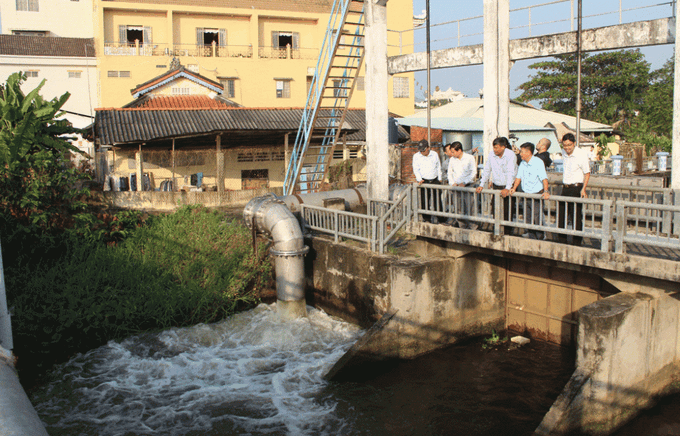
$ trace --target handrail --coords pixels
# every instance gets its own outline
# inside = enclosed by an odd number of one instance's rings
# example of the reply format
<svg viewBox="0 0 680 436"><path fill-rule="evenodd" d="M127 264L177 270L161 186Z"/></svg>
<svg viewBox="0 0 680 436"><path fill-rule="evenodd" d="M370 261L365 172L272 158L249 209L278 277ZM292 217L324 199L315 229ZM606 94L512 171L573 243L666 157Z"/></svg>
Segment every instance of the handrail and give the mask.
<svg viewBox="0 0 680 436"><path fill-rule="evenodd" d="M339 238L342 237L367 243L371 250L375 251L377 240L377 225L378 217L316 206L300 204L300 212L303 228L333 234L335 242L339 242Z"/></svg>
<svg viewBox="0 0 680 436"><path fill-rule="evenodd" d="M411 202L412 189L405 189L397 198L392 205L378 220L378 227L379 235L378 245L380 254L384 254L384 248L387 243L405 224L411 220L412 216ZM393 216L397 211L401 211L401 217L394 218ZM387 229L386 227L388 223L391 224L391 231L385 235Z"/></svg>

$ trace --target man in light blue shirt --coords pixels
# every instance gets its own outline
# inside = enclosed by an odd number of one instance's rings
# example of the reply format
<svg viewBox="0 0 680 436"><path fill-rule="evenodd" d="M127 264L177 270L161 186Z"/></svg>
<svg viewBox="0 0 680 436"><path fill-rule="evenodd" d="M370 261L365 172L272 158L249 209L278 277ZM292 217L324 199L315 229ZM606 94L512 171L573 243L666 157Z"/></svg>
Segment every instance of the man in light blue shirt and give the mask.
<svg viewBox="0 0 680 436"><path fill-rule="evenodd" d="M528 142L520 145L520 154L522 161L519 167L513 186L510 190L510 195L514 194L521 183L522 192L530 194L542 194L543 199L549 199L547 172L546 174L544 162L539 158L534 156L534 145ZM529 224L538 225L542 224L543 201L532 199L525 199L524 216L524 222ZM523 236L534 239L544 239L544 232L530 230Z"/></svg>

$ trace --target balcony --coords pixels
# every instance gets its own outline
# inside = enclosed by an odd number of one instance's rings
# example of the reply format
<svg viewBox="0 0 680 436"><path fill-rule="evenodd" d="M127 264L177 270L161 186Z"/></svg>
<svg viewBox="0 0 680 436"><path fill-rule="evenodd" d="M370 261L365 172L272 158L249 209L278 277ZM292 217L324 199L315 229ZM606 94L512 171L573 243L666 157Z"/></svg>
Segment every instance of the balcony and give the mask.
<svg viewBox="0 0 680 436"><path fill-rule="evenodd" d="M319 50L312 48L299 48L293 49L289 46L285 47L259 47L258 52L258 57L261 59L292 59L313 60L317 60L319 55Z"/></svg>
<svg viewBox="0 0 680 436"><path fill-rule="evenodd" d="M149 44L139 43L130 43L104 42L104 55L111 56L175 56L180 57L184 56L199 57L247 58L253 58L253 47L250 45L230 45L226 46L187 44L176 44L172 45L163 43L153 43Z"/></svg>

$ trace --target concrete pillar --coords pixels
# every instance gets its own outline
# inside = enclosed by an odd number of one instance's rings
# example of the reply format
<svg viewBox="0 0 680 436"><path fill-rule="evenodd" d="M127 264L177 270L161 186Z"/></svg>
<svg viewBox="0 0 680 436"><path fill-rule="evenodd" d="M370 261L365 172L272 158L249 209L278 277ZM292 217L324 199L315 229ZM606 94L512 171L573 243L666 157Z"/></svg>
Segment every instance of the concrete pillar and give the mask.
<svg viewBox="0 0 680 436"><path fill-rule="evenodd" d="M510 66L509 49L509 0L484 0L484 40L483 61L484 77L483 81L484 87L483 92L484 114L484 132L483 139L484 147L488 147L497 136L509 136L509 70Z"/></svg>
<svg viewBox="0 0 680 436"><path fill-rule="evenodd" d="M388 139L388 84L387 61L387 13L386 6L387 0L370 0L365 3L365 66L366 118L367 128L366 132L367 152L367 185L369 197L381 200L389 200L389 171L388 158L389 154Z"/></svg>
<svg viewBox="0 0 680 436"><path fill-rule="evenodd" d="M680 60L680 45L676 40L675 47L675 63L674 84L673 107L672 153L671 186L672 189L680 189L680 76L679 72ZM680 2L676 2L676 12L675 35L680 35L680 14Z"/></svg>
<svg viewBox="0 0 680 436"><path fill-rule="evenodd" d="M221 149L221 135L217 135L216 140L216 180L217 192L220 193L224 192L224 155Z"/></svg>
<svg viewBox="0 0 680 436"><path fill-rule="evenodd" d="M137 191L142 191L143 189L143 179L142 181L143 175L143 167L142 169L143 161L141 148L141 144L140 143L139 150L135 155L136 165L137 187Z"/></svg>

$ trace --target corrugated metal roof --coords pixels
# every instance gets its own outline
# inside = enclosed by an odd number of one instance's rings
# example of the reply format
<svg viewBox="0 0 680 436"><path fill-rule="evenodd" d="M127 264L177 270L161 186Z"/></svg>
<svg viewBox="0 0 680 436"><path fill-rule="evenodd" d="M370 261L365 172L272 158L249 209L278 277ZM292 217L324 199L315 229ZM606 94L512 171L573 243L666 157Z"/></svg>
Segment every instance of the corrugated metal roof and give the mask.
<svg viewBox="0 0 680 436"><path fill-rule="evenodd" d="M135 143L182 137L204 135L221 132L238 131L261 132L265 131L280 132L297 132L303 111L301 108L230 108L228 109L165 109L161 110L145 109L96 109L95 130L101 144L108 145ZM365 141L365 110L350 109L346 115L345 126L350 132L347 136L348 141Z"/></svg>
<svg viewBox="0 0 680 436"><path fill-rule="evenodd" d="M533 107L526 104L511 101L509 108L509 120L511 124L516 123L523 125L527 125L543 127L550 123L554 125L564 123L571 128L575 128L576 118L572 116ZM483 119L483 100L479 98L464 98L436 108L431 108L431 118L448 118L452 119L459 118L470 118ZM596 132L611 131L612 127L608 125L584 119L581 119L581 131ZM412 119L425 118L424 111L419 111L403 119Z"/></svg>
<svg viewBox="0 0 680 436"><path fill-rule="evenodd" d="M479 118L431 118L431 127L435 129L440 129L445 131L464 132L479 132L484 130L483 119ZM552 127L539 126L515 123L510 123L509 128L513 131L554 131ZM397 119L400 125L427 127L427 118L410 118L405 118Z"/></svg>

